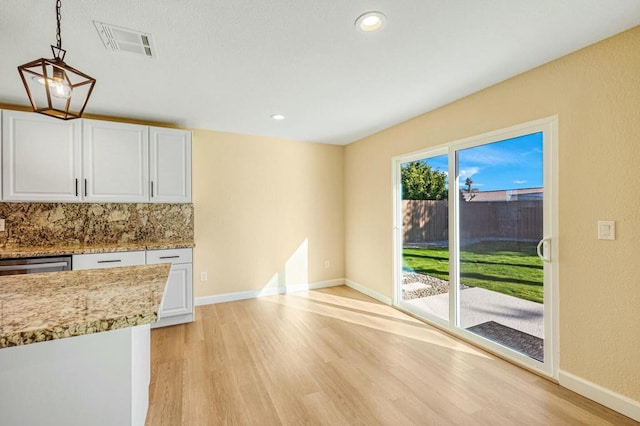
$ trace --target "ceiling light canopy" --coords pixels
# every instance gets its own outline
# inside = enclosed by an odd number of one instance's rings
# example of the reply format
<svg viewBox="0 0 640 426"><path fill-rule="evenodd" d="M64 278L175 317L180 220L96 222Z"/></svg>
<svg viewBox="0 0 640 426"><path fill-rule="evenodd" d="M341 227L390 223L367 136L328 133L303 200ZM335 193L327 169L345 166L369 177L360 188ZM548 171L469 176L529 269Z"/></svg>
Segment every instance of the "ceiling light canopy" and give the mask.
<svg viewBox="0 0 640 426"><path fill-rule="evenodd" d="M66 120L80 118L85 108L96 81L91 77L67 65L64 61L66 52L62 47L62 43L60 27L61 17L61 0L57 0L56 8L57 31L56 35L57 45L52 47L53 59L38 59L18 67L21 78L27 92L32 107L35 112Z"/></svg>
<svg viewBox="0 0 640 426"><path fill-rule="evenodd" d="M365 13L361 15L356 19L355 24L356 28L364 32L374 32L380 30L383 26L385 22L385 15L380 12L372 11Z"/></svg>
<svg viewBox="0 0 640 426"><path fill-rule="evenodd" d="M271 117L272 119L277 120L284 120L286 117L284 115L280 114L272 114Z"/></svg>

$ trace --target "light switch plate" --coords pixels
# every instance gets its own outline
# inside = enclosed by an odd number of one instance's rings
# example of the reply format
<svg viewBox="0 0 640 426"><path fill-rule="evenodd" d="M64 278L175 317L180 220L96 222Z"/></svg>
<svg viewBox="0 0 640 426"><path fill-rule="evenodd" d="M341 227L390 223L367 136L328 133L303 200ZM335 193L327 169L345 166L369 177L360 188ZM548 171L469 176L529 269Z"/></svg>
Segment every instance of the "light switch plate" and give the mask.
<svg viewBox="0 0 640 426"><path fill-rule="evenodd" d="M615 240L615 221L598 221L598 239L605 240Z"/></svg>

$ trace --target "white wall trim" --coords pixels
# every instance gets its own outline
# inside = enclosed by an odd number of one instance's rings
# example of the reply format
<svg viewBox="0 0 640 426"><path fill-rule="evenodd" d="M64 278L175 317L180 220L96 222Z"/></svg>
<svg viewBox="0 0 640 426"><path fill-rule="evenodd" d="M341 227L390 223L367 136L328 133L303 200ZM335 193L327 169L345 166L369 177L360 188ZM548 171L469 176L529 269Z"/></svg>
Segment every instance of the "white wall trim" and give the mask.
<svg viewBox="0 0 640 426"><path fill-rule="evenodd" d="M248 291L229 293L214 295L198 297L195 300L195 305L198 306L221 303L255 298L258 297L279 294L278 289L270 289L270 291L263 290L261 291Z"/></svg>
<svg viewBox="0 0 640 426"><path fill-rule="evenodd" d="M377 300L387 305L392 305L392 300L391 298L371 289L368 288L360 284L348 279L345 279L345 284L349 287L364 294Z"/></svg>
<svg viewBox="0 0 640 426"><path fill-rule="evenodd" d="M580 394L590 399L616 411L637 421L640 421L640 402L612 391L568 372L559 370L559 382L561 386Z"/></svg>
<svg viewBox="0 0 640 426"><path fill-rule="evenodd" d="M286 286L286 293L292 293L311 290L338 286L345 285L345 281L344 277L339 279L336 279L324 281L320 281L312 283L303 284L291 285Z"/></svg>
<svg viewBox="0 0 640 426"><path fill-rule="evenodd" d="M271 296L279 294L292 293L317 289L343 285L346 283L344 278L329 280L303 284L290 285L285 287L271 288L267 288L260 290L237 292L220 294L216 295L197 297L194 305L199 306L243 300L267 296Z"/></svg>

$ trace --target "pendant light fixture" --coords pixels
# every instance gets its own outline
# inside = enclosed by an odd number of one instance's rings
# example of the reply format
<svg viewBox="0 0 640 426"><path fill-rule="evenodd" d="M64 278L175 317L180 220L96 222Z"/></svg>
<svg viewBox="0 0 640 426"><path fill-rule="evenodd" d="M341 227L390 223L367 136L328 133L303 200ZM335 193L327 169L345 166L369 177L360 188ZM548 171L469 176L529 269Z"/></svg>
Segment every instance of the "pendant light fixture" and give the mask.
<svg viewBox="0 0 640 426"><path fill-rule="evenodd" d="M61 20L61 0L56 0L56 9L57 31L56 35L57 45L51 47L54 58L50 59L41 58L17 67L34 111L43 114L65 120L80 118L85 108L96 81L91 77L69 66L64 61L66 52L62 47L62 43L60 26Z"/></svg>

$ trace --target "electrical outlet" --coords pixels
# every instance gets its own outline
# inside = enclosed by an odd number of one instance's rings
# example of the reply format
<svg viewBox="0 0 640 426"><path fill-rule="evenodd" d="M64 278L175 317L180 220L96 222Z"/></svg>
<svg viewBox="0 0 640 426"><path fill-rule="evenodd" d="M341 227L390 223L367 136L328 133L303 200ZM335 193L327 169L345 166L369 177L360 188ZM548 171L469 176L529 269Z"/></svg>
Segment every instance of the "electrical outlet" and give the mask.
<svg viewBox="0 0 640 426"><path fill-rule="evenodd" d="M5 231L5 219L0 219L0 232Z"/></svg>
<svg viewBox="0 0 640 426"><path fill-rule="evenodd" d="M201 272L200 277L200 281L206 281L208 280L208 276L207 272Z"/></svg>

